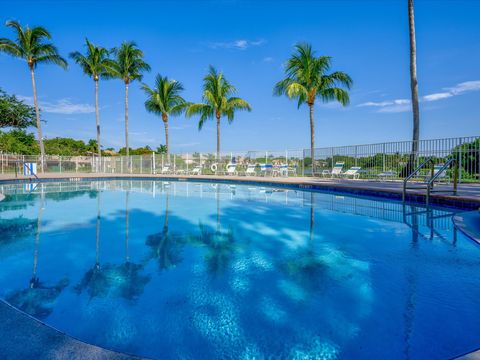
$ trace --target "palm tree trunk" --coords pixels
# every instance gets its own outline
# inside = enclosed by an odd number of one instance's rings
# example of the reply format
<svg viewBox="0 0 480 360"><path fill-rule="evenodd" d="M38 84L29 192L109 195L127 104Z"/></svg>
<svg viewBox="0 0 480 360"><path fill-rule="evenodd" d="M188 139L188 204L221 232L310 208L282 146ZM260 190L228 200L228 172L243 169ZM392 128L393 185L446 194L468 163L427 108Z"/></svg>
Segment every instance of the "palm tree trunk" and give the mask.
<svg viewBox="0 0 480 360"><path fill-rule="evenodd" d="M413 117L413 126L412 149L408 169L409 174L413 171L415 160L418 152L419 132L419 126L420 122L419 113L418 86L416 64L416 42L415 33L414 10L414 5L413 0L408 0L409 27L410 45L410 72L411 94Z"/></svg>
<svg viewBox="0 0 480 360"><path fill-rule="evenodd" d="M125 134L126 154L127 164L128 169L130 169L129 152L128 132L128 82L125 82Z"/></svg>
<svg viewBox="0 0 480 360"><path fill-rule="evenodd" d="M313 106L314 108L314 104L309 104L310 119L311 141L311 151L312 171L312 176L313 176L315 171L314 154L315 145L314 142L314 111Z"/></svg>
<svg viewBox="0 0 480 360"><path fill-rule="evenodd" d="M217 161L221 160L220 159L220 116L217 115L216 117L217 123Z"/></svg>
<svg viewBox="0 0 480 360"><path fill-rule="evenodd" d="M44 147L42 130L41 126L40 115L37 96L36 84L33 66L30 66L32 85L33 90L34 104L36 115L36 121L38 137L41 159L40 158L41 164L40 168L42 173L44 172L45 149Z"/></svg>
<svg viewBox="0 0 480 360"><path fill-rule="evenodd" d="M168 117L166 117L164 121L165 135L166 149L167 159L169 159L170 152L169 145L168 127Z"/></svg>
<svg viewBox="0 0 480 360"><path fill-rule="evenodd" d="M98 91L98 80L95 80L95 106L96 120L97 140L98 156L100 160L101 157L101 152L100 133L100 123L99 110Z"/></svg>

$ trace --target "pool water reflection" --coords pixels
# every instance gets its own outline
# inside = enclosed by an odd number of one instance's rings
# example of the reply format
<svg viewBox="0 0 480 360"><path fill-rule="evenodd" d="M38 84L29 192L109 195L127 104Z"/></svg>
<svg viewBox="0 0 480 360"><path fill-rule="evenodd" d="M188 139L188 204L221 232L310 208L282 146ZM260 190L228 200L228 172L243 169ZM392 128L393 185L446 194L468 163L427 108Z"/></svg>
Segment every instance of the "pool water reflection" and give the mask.
<svg viewBox="0 0 480 360"><path fill-rule="evenodd" d="M7 199L0 204L0 295L14 306L79 339L112 349L160 359L191 358L286 358L297 359L372 358L446 358L461 354L480 345L476 335L480 330L480 308L476 305L480 287L478 246L456 231L451 221L452 210L438 209L427 211L423 207L394 202L321 193L225 184L121 180L111 181L60 183L43 183L27 188L22 185L3 185Z"/></svg>

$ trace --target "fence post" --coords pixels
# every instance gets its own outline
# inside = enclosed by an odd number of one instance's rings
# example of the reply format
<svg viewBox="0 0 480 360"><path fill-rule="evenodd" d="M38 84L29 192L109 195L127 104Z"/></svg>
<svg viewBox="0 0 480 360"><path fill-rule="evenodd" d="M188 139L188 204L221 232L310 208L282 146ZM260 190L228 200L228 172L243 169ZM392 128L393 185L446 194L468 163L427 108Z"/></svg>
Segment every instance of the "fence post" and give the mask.
<svg viewBox="0 0 480 360"><path fill-rule="evenodd" d="M189 160L188 151L186 154L186 174L188 174L189 168Z"/></svg>
<svg viewBox="0 0 480 360"><path fill-rule="evenodd" d="M462 162L463 154L461 152L461 147L459 147L459 154L458 158L459 158L458 166L459 170L458 173L458 183L461 183L462 179Z"/></svg>
<svg viewBox="0 0 480 360"><path fill-rule="evenodd" d="M59 159L59 172L62 173L62 156L60 156Z"/></svg>
<svg viewBox="0 0 480 360"><path fill-rule="evenodd" d="M383 160L382 171L385 172L386 170L385 166L386 154L386 145L387 144L383 143Z"/></svg>
<svg viewBox="0 0 480 360"><path fill-rule="evenodd" d="M305 163L305 152L306 151L302 150L302 177L304 177Z"/></svg>
<svg viewBox="0 0 480 360"><path fill-rule="evenodd" d="M176 170L176 154L174 154L173 157L173 171L175 174Z"/></svg>
<svg viewBox="0 0 480 360"><path fill-rule="evenodd" d="M334 165L334 150L332 146L331 151L331 171L333 171Z"/></svg>
<svg viewBox="0 0 480 360"><path fill-rule="evenodd" d="M358 145L355 145L355 166L357 166L357 162L358 150Z"/></svg>
<svg viewBox="0 0 480 360"><path fill-rule="evenodd" d="M155 152L152 152L152 174L156 174L155 161Z"/></svg>

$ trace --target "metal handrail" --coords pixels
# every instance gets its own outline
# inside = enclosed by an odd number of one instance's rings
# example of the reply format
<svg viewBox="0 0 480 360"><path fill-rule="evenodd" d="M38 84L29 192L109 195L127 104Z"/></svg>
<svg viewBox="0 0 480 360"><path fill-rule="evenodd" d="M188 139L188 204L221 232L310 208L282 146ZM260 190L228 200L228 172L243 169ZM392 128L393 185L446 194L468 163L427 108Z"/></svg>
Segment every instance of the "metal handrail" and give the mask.
<svg viewBox="0 0 480 360"><path fill-rule="evenodd" d="M450 164L454 164L453 190L452 191L455 196L457 193L458 183L458 179L459 167L457 159L453 158L450 158L442 167L438 169L436 173L433 174L430 178L427 183L427 194L426 203L428 207L429 202L430 194L432 191L435 180L440 177L442 173L448 169L452 165Z"/></svg>
<svg viewBox="0 0 480 360"><path fill-rule="evenodd" d="M407 186L407 182L415 176L422 169L428 164L432 165L431 168L432 178L434 174L434 167L433 169L434 161L433 159L434 158L430 157L426 160L416 168L415 168L413 172L404 179L403 186L402 201L405 202Z"/></svg>

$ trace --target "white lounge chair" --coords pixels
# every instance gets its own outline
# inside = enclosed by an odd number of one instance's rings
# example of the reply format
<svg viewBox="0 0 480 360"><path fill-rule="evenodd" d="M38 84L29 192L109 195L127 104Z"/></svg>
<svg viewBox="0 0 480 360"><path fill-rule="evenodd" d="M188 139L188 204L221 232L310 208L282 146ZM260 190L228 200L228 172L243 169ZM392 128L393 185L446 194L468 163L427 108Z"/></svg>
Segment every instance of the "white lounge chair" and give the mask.
<svg viewBox="0 0 480 360"><path fill-rule="evenodd" d="M342 175L342 170L344 166L345 162L341 161L342 162L336 162L330 174L332 178L334 177L338 177Z"/></svg>
<svg viewBox="0 0 480 360"><path fill-rule="evenodd" d="M271 164L260 164L260 173L262 176L266 176L273 173L273 165Z"/></svg>
<svg viewBox="0 0 480 360"><path fill-rule="evenodd" d="M341 176L347 178L352 177L352 179L358 179L360 175L359 170L360 172L361 167L351 167L350 169L345 172L341 174Z"/></svg>
<svg viewBox="0 0 480 360"><path fill-rule="evenodd" d="M285 177L287 177L290 175L288 174L296 175L296 169L294 168L289 168L288 164L281 164L276 168L277 175Z"/></svg>
<svg viewBox="0 0 480 360"><path fill-rule="evenodd" d="M237 175L237 171L236 170L237 164L235 163L229 163L228 165L227 163L225 174L228 175Z"/></svg>
<svg viewBox="0 0 480 360"><path fill-rule="evenodd" d="M163 174L170 174L172 173L171 166L170 164L164 164L162 168L160 173Z"/></svg>
<svg viewBox="0 0 480 360"><path fill-rule="evenodd" d="M256 164L249 164L248 163L247 168L245 171L245 176L256 176Z"/></svg>
<svg viewBox="0 0 480 360"><path fill-rule="evenodd" d="M377 174L377 178L380 180L386 180L390 178L391 179L397 176L397 172L390 170L388 171L384 171L379 174Z"/></svg>
<svg viewBox="0 0 480 360"><path fill-rule="evenodd" d="M442 169L444 165L445 164L438 164L434 165L434 176L438 174L436 181L443 179L446 179L448 183L450 183L450 179L448 175L447 177L447 169ZM427 182L429 181L431 177L431 173L429 172L425 178L425 182Z"/></svg>
<svg viewBox="0 0 480 360"><path fill-rule="evenodd" d="M201 175L202 173L202 166L200 165L195 165L191 171L190 170L190 175Z"/></svg>

